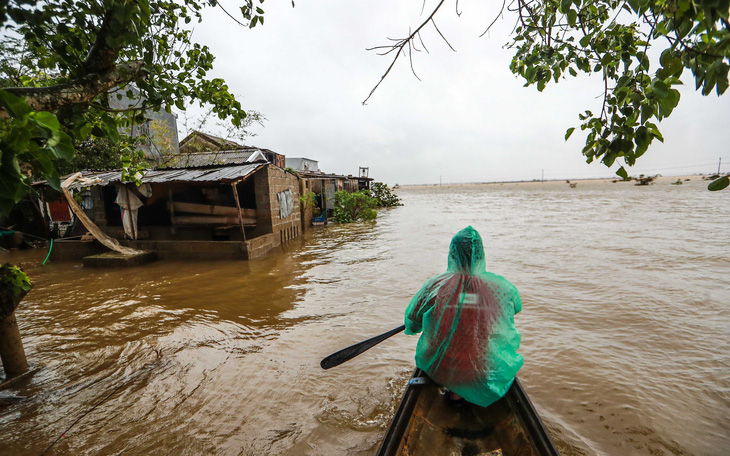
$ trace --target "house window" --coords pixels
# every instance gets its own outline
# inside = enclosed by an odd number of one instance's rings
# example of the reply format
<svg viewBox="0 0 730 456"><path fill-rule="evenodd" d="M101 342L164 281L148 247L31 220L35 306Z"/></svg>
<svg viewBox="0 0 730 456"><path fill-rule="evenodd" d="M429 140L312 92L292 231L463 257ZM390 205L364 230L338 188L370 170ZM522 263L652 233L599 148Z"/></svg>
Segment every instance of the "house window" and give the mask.
<svg viewBox="0 0 730 456"><path fill-rule="evenodd" d="M150 125L151 125L152 119L146 119L144 123L141 124L138 128L139 136L142 144L148 146L152 145Z"/></svg>

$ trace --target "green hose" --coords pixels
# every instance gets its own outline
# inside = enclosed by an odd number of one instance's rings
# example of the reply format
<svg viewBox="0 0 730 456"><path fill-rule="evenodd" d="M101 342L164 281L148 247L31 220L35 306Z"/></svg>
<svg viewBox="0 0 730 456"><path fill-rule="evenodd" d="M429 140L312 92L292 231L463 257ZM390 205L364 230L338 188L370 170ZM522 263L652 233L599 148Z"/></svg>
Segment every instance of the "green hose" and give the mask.
<svg viewBox="0 0 730 456"><path fill-rule="evenodd" d="M50 240L50 245L49 250L47 256L43 262L42 264L45 265L50 256L52 250L53 244L53 239Z"/></svg>

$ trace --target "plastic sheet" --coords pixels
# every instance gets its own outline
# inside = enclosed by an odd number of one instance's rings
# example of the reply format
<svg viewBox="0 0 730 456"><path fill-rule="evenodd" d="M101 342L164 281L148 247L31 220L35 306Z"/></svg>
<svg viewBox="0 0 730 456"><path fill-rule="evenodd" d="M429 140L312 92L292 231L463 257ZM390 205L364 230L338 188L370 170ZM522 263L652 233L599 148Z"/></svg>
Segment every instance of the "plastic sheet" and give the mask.
<svg viewBox="0 0 730 456"><path fill-rule="evenodd" d="M72 175L65 180L62 184L62 190L72 210L89 232L93 234L96 239L109 249L116 251L124 255L136 255L144 252L132 248L121 246L117 240L108 236L95 224L91 220L85 213L81 207L76 202L70 192L69 187L83 175L79 172Z"/></svg>
<svg viewBox="0 0 730 456"><path fill-rule="evenodd" d="M486 271L484 250L481 237L470 225L455 235L451 242L447 271L428 280L412 299L405 313L406 334L417 334L422 331L416 350L416 365L427 373L433 380L475 404L487 407L506 393L523 363L523 356L517 353L521 337L514 323L514 315L521 310L521 302L517 289L503 277Z"/></svg>

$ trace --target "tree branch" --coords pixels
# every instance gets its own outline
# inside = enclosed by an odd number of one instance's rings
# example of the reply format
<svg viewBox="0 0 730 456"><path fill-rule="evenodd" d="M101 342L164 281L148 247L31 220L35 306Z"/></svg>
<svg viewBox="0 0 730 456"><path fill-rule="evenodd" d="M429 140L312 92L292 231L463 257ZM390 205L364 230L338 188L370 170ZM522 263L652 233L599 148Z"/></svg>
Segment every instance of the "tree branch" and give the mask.
<svg viewBox="0 0 730 456"><path fill-rule="evenodd" d="M90 103L89 106L102 111L112 113L138 112L139 111L144 112L149 108L147 104L143 103L142 105L138 106L133 106L126 108L122 109L118 109L110 108L104 106L97 103Z"/></svg>
<svg viewBox="0 0 730 456"><path fill-rule="evenodd" d="M380 46L366 50L371 50L385 48L390 49L383 54L387 54L393 51L397 51L390 65L377 84L373 88L362 104L365 105L369 99L387 76L391 70L406 46L410 46L411 40L412 42L417 35L421 40L420 33L421 29L426 26L431 21L438 32L450 48L454 50L438 29L433 19L435 15L446 0L441 0L431 13L428 18L424 21L406 38L399 40L395 40L397 43L391 46ZM411 68L415 76L415 72L412 66L412 60L411 63Z"/></svg>
<svg viewBox="0 0 730 456"><path fill-rule="evenodd" d="M112 24L114 17L114 9L111 8L105 12L102 23L96 35L96 39L85 59L83 63L83 67L84 74L98 73L113 67L119 54L119 48L115 49L108 45L107 38L111 32Z"/></svg>
<svg viewBox="0 0 730 456"><path fill-rule="evenodd" d="M65 106L76 105L89 105L97 95L124 84L142 79L148 74L143 61L134 61L118 65L101 73L93 73L69 82L47 87L21 87L4 89L16 96L24 97L27 103L36 111L47 111L54 112ZM0 118L9 118L8 113L0 108Z"/></svg>

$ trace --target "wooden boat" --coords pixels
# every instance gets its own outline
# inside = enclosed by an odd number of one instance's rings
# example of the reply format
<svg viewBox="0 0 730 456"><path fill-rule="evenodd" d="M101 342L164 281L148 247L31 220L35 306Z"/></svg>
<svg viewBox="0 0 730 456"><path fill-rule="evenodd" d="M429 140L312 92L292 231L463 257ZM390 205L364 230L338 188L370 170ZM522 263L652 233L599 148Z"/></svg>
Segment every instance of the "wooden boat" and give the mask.
<svg viewBox="0 0 730 456"><path fill-rule="evenodd" d="M440 387L427 377L423 371L416 369L377 453L378 456L406 455L410 456L427 455L536 456L560 456L538 415L517 379L503 398L486 408L470 404L456 405L448 402L440 391Z"/></svg>

